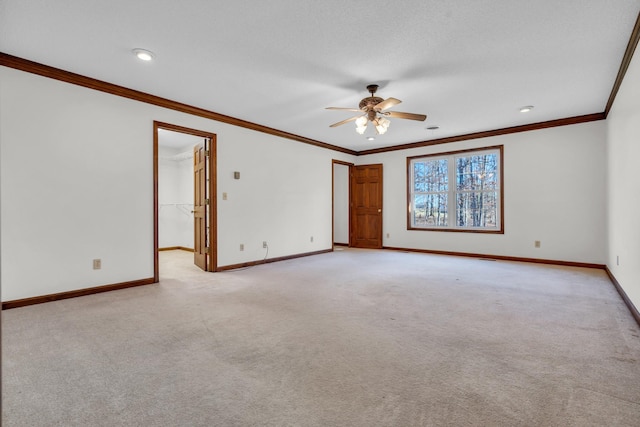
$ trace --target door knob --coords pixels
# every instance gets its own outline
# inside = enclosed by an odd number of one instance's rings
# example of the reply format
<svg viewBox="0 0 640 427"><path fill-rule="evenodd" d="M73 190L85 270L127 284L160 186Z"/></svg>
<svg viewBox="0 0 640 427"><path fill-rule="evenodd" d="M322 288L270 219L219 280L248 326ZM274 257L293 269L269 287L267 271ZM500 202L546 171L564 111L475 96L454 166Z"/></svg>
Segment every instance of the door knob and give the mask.
<svg viewBox="0 0 640 427"><path fill-rule="evenodd" d="M378 213L381 213L381 209L378 209Z"/></svg>

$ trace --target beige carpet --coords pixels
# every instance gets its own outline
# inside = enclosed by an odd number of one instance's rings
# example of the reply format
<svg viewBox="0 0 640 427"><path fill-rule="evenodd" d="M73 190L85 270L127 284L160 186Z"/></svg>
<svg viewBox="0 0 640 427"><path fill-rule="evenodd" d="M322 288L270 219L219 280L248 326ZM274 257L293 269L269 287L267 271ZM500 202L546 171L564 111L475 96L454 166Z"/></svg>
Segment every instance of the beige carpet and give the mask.
<svg viewBox="0 0 640 427"><path fill-rule="evenodd" d="M192 254L183 251L161 252L161 284L154 285L2 311L3 426L583 426L640 426L640 330L603 271L597 270L397 252L347 249L331 253L223 273L203 273L191 265Z"/></svg>

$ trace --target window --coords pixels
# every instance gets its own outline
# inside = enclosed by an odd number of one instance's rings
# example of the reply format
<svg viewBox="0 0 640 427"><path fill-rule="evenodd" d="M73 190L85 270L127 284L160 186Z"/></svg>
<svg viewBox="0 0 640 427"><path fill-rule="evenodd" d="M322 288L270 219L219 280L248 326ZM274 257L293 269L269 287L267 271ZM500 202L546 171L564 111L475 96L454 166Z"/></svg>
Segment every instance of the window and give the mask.
<svg viewBox="0 0 640 427"><path fill-rule="evenodd" d="M502 157L503 145L480 149L458 151L425 156L407 158L408 172L408 194L409 198L408 229L503 233L502 215Z"/></svg>

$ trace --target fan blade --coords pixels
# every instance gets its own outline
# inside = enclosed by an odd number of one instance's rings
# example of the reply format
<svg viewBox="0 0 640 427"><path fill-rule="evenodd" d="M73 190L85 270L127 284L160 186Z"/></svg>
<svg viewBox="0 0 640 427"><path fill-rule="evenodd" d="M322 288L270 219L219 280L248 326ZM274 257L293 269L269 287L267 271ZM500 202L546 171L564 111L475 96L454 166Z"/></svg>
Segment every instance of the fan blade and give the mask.
<svg viewBox="0 0 640 427"><path fill-rule="evenodd" d="M423 114L418 114L401 112L391 111L392 112L387 112L383 115L394 118L407 119L420 121L424 121L425 120L427 116Z"/></svg>
<svg viewBox="0 0 640 427"><path fill-rule="evenodd" d="M391 97L390 97L374 106L374 110L379 111L383 111L398 104L403 102L395 98Z"/></svg>
<svg viewBox="0 0 640 427"><path fill-rule="evenodd" d="M357 112L361 112L362 110L354 108L350 108L334 107L327 107L324 109L337 110L350 111Z"/></svg>
<svg viewBox="0 0 640 427"><path fill-rule="evenodd" d="M349 122L354 121L360 117L362 116L362 115L360 116L355 116L344 120L330 125L330 127L336 127Z"/></svg>

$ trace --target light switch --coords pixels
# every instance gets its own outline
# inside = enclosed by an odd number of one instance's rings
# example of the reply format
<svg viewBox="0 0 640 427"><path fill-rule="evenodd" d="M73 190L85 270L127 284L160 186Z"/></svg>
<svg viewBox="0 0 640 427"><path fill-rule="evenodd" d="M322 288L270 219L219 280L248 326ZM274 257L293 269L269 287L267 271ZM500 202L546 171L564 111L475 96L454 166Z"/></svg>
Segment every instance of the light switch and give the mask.
<svg viewBox="0 0 640 427"><path fill-rule="evenodd" d="M222 197L223 200L227 200L227 193L225 192L223 192Z"/></svg>

